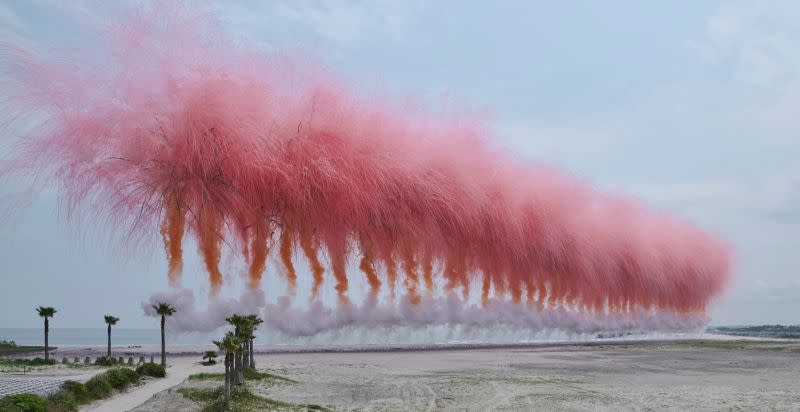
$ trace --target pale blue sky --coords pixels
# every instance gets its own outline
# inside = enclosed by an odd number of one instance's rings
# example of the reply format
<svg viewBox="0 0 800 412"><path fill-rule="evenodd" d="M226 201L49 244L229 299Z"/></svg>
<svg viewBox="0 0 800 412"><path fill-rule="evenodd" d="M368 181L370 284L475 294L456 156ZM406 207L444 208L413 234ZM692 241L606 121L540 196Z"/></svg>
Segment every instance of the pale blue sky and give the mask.
<svg viewBox="0 0 800 412"><path fill-rule="evenodd" d="M800 264L797 256L800 243L800 142L796 111L800 106L800 3L791 1L752 2L686 1L656 2L626 1L572 1L433 2L233 1L213 4L229 33L265 48L299 48L322 57L330 67L365 87L387 89L400 99L410 94L435 100L446 96L491 114L502 145L513 149L523 158L560 166L607 189L633 193L656 207L688 217L697 224L728 238L737 249L736 272L730 292L711 309L713 324L750 323L800 323ZM33 307L44 303L61 309L54 324L65 327L102 326L100 315L111 312L121 317L120 327L148 327L156 324L142 315L138 302L167 287L164 258L158 244L120 264L121 251L59 219L57 198L51 191L32 199L30 206L0 220L0 327L39 327ZM0 42L70 42L70 16L100 18L95 4L78 2L0 0ZM202 296L206 278L195 258L189 257L185 278ZM14 182L0 182L3 196L19 188ZM284 284L275 279L270 297L280 294Z"/></svg>

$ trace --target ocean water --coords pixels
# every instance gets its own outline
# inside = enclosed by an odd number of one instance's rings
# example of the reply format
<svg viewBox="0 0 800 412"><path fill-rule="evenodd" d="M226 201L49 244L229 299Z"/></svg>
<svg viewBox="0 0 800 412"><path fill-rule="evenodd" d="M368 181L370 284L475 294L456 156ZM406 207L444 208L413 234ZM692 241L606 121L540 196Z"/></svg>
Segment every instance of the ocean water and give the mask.
<svg viewBox="0 0 800 412"><path fill-rule="evenodd" d="M107 344L107 328L50 328L49 337L49 344L53 346L68 347L91 346L103 346ZM150 329L112 328L112 346L151 346L160 345L160 330L156 328ZM0 328L0 340L13 341L18 345L44 345L43 328ZM217 335L193 334L181 334L172 336L167 334L167 345L188 345L210 343L212 338L218 339Z"/></svg>

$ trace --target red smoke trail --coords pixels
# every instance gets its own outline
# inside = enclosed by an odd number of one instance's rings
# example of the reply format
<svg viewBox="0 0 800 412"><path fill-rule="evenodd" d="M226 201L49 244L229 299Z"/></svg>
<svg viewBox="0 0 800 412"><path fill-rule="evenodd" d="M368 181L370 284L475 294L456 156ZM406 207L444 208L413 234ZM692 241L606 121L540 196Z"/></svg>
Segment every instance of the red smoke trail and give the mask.
<svg viewBox="0 0 800 412"><path fill-rule="evenodd" d="M184 212L181 207L181 199L179 195L172 193L165 196L164 210L165 214L164 220L161 227L161 231L168 263L168 276L170 285L174 287L179 286L183 267L182 252L182 240L185 227L185 219Z"/></svg>
<svg viewBox="0 0 800 412"><path fill-rule="evenodd" d="M378 294L381 284L374 266L374 250L369 241L362 235L360 241L360 245L362 253L362 257L360 261L359 268L365 275L370 286L370 293L374 298Z"/></svg>
<svg viewBox="0 0 800 412"><path fill-rule="evenodd" d="M287 222L285 222L280 241L280 256L286 270L286 277L288 284L288 293L291 295L295 295L297 275L292 260L293 245L292 244L292 226Z"/></svg>
<svg viewBox="0 0 800 412"><path fill-rule="evenodd" d="M384 269L391 296L395 294L398 264L403 266L405 292L413 302L419 299L420 269L427 291L432 290L435 276L466 303L471 282L482 278L482 302L522 301L523 288L539 310L562 308L591 316L610 310L613 314L655 311L677 314L699 312L725 289L731 271L728 244L680 219L649 210L637 200L603 192L567 175L522 161L494 147L492 134L478 117L468 114L428 114L422 110L361 96L348 84L318 69L316 63L264 53L228 40L209 17L180 2L144 7L99 31L87 30L93 49L82 52L79 44L60 55L59 48L42 57L16 46L2 46L0 60L9 80L2 84L3 107L17 108L9 117L46 119L21 138L16 157L1 170L36 174L59 184L69 209L94 206L98 214L116 222L134 222L141 239L160 229L167 249L169 280L176 284L180 272L183 234L197 240L215 294L223 283L219 263L223 241L228 251L249 256L250 285L256 288L268 255L277 252L287 271L290 293L294 293L297 277L291 255L301 247L312 266L312 297L317 296L324 270L316 255L327 251L340 303L348 305L347 262L361 255L360 267L374 293L380 286L375 265ZM253 216L254 209L284 225L277 248L267 247L269 234Z"/></svg>
<svg viewBox="0 0 800 412"><path fill-rule="evenodd" d="M198 238L199 248L209 274L209 279L211 288L210 292L212 296L217 294L222 284L223 279L219 266L221 255L221 247L222 237L221 233L222 223L222 219L213 211L203 208L198 217Z"/></svg>
<svg viewBox="0 0 800 412"><path fill-rule="evenodd" d="M252 227L251 243L249 248L251 261L250 260L248 288L253 289L258 289L260 285L261 279L266 266L266 259L268 255L268 247L267 242L271 234L265 218L258 216Z"/></svg>
<svg viewBox="0 0 800 412"><path fill-rule="evenodd" d="M417 265L414 259L411 248L405 248L403 252L403 267L406 277L404 283L407 290L407 294L412 304L417 305L420 301L420 296L418 291L419 277L417 270Z"/></svg>
<svg viewBox="0 0 800 412"><path fill-rule="evenodd" d="M423 271L423 278L425 285L427 293L432 293L434 285L433 282L433 271L432 258L430 253L426 252L422 265Z"/></svg>
<svg viewBox="0 0 800 412"><path fill-rule="evenodd" d="M317 253L316 247L312 239L312 234L308 227L304 226L300 236L300 244L310 264L312 273L312 279L311 300L316 299L323 281L324 268L320 262Z"/></svg>

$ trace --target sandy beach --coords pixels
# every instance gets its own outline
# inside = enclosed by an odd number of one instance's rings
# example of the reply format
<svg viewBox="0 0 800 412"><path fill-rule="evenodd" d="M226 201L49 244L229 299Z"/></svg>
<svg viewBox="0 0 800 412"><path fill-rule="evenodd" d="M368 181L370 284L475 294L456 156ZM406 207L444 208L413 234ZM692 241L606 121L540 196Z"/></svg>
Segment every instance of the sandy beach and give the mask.
<svg viewBox="0 0 800 412"><path fill-rule="evenodd" d="M281 352L256 355L258 369L295 381L256 380L245 383L252 393L288 404L315 404L334 410L384 411L389 410L466 410L470 411L561 410L800 410L800 341L739 341L625 342L602 344L574 344L460 349L347 352ZM197 355L170 355L167 378L153 380L83 409L97 411L201 411L201 406L175 391L180 388L212 388L221 385L220 381L187 380L190 374L222 372L222 365L201 366ZM97 349L79 349L85 353Z"/></svg>

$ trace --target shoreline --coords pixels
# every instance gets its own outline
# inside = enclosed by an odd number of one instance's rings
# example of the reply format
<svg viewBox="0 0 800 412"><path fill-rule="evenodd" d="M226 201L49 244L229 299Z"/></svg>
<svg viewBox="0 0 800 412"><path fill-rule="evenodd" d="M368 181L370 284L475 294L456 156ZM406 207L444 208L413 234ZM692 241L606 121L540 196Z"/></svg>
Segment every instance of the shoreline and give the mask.
<svg viewBox="0 0 800 412"><path fill-rule="evenodd" d="M254 344L254 352L260 355L346 353L386 353L494 350L543 349L585 348L611 346L642 346L723 342L763 342L786 343L800 342L798 339L763 338L726 335L709 335L700 337L650 339L612 339L585 341L523 342L517 343L458 343L454 342L414 344L372 344L350 345L305 345L299 344L281 345ZM51 350L51 356L83 356L104 355L107 349L106 345L59 345L55 350ZM200 355L209 350L214 350L214 345L180 344L167 345L166 352L167 356L191 356ZM112 346L112 354L136 356L145 355L160 355L160 345ZM23 355L13 354L9 358L28 358L45 352L41 349L27 352Z"/></svg>

